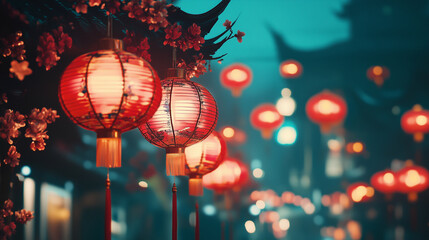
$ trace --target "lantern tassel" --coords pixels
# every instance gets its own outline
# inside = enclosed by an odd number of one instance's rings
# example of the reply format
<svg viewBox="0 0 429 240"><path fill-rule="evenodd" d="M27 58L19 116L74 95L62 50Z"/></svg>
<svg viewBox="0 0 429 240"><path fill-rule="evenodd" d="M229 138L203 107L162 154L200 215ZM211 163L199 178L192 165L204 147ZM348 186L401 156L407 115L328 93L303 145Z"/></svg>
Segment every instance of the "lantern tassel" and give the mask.
<svg viewBox="0 0 429 240"><path fill-rule="evenodd" d="M106 184L105 203L105 240L111 240L111 194L110 185L109 172L107 175Z"/></svg>
<svg viewBox="0 0 429 240"><path fill-rule="evenodd" d="M189 194L192 196L202 196L203 194L203 188L202 179L200 178L190 178L189 181Z"/></svg>
<svg viewBox="0 0 429 240"><path fill-rule="evenodd" d="M172 238L173 240L177 240L177 197L176 192L177 194L177 188L175 183L174 182L172 189L173 196L172 199L172 234Z"/></svg>
<svg viewBox="0 0 429 240"><path fill-rule="evenodd" d="M177 153L167 153L166 156L166 172L168 176L184 176L185 174L185 154L181 152Z"/></svg>
<svg viewBox="0 0 429 240"><path fill-rule="evenodd" d="M199 240L200 239L199 224L199 208L198 201L196 201L195 208L195 219L196 223L195 224L195 240Z"/></svg>
<svg viewBox="0 0 429 240"><path fill-rule="evenodd" d="M96 166L101 167L112 168L121 167L121 141L120 134L116 131L97 133L96 160Z"/></svg>

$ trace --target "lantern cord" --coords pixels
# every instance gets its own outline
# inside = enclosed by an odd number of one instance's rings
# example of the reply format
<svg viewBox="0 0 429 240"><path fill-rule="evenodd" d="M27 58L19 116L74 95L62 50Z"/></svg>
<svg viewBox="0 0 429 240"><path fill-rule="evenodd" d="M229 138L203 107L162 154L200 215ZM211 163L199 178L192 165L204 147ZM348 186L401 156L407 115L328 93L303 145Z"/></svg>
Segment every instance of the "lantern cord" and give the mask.
<svg viewBox="0 0 429 240"><path fill-rule="evenodd" d="M113 25L112 18L111 14L108 15L107 30L107 36L108 38L112 38L113 36Z"/></svg>
<svg viewBox="0 0 429 240"><path fill-rule="evenodd" d="M109 173L109 169L108 167L106 183L105 208L105 240L111 240L111 195L110 184Z"/></svg>
<svg viewBox="0 0 429 240"><path fill-rule="evenodd" d="M199 226L200 228L199 223L199 208L198 201L197 199L195 206L195 240L199 240L200 239Z"/></svg>
<svg viewBox="0 0 429 240"><path fill-rule="evenodd" d="M178 67L176 66L177 62L177 51L176 47L173 47L173 52L172 63L172 67L174 68Z"/></svg>
<svg viewBox="0 0 429 240"><path fill-rule="evenodd" d="M172 191L173 195L172 200L172 215L173 213L172 220L172 240L177 240L177 197L176 192L177 194L177 188L175 183L173 183Z"/></svg>

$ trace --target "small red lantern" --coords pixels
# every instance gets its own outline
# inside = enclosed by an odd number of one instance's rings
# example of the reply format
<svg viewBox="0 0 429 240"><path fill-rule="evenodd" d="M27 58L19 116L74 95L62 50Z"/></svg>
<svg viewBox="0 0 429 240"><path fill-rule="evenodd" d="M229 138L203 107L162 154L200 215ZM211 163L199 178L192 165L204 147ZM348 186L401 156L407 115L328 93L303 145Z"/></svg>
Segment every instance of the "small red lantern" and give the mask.
<svg viewBox="0 0 429 240"><path fill-rule="evenodd" d="M280 66L280 73L282 77L287 78L297 78L300 76L301 76L303 69L302 65L297 61L295 60L285 60L287 61L283 61Z"/></svg>
<svg viewBox="0 0 429 240"><path fill-rule="evenodd" d="M403 114L401 118L401 126L403 130L407 133L415 135L414 136L414 140L417 142L422 142L424 138L424 134L429 132L429 111L425 110L419 105L415 105L412 109Z"/></svg>
<svg viewBox="0 0 429 240"><path fill-rule="evenodd" d="M236 160L240 167L240 173L241 171L239 178L236 183L234 189L237 191L244 187L249 183L250 177L249 169L247 165L241 161L237 159L233 159Z"/></svg>
<svg viewBox="0 0 429 240"><path fill-rule="evenodd" d="M204 140L200 142L188 147L185 149L186 161L186 173L189 177L189 194L193 196L203 196L203 189L202 180L203 176L215 170L224 159L226 154L226 143L219 134L214 130L211 135Z"/></svg>
<svg viewBox="0 0 429 240"><path fill-rule="evenodd" d="M357 141L359 142L351 142L346 145L346 151L350 154L359 154L363 153L365 149L365 145L361 142Z"/></svg>
<svg viewBox="0 0 429 240"><path fill-rule="evenodd" d="M266 103L258 106L251 112L250 120L253 127L261 131L262 136L265 140L271 138L273 131L278 128L283 124L284 120L283 116L279 113L274 104Z"/></svg>
<svg viewBox="0 0 429 240"><path fill-rule="evenodd" d="M365 202L367 201L374 196L374 190L372 187L365 183L361 182L356 182L358 183L351 184L347 189L347 193L353 202Z"/></svg>
<svg viewBox="0 0 429 240"><path fill-rule="evenodd" d="M241 174L241 168L237 160L229 157L227 157L215 170L208 174L204 176L203 181L203 185L207 188L213 190L219 194L232 189L236 185L240 178Z"/></svg>
<svg viewBox="0 0 429 240"><path fill-rule="evenodd" d="M72 121L82 127L97 133L97 154L96 163L97 167L121 167L121 133L130 130L147 121L155 112L160 104L161 96L161 90L159 78L148 62L130 53L122 51L122 41L107 38L104 43L110 46L101 50L85 54L72 61L63 74L59 86L58 93L61 106Z"/></svg>
<svg viewBox="0 0 429 240"><path fill-rule="evenodd" d="M382 86L385 80L386 79L390 77L390 72L388 68L383 66L371 66L367 71L367 76L370 80L374 81L377 86Z"/></svg>
<svg viewBox="0 0 429 240"><path fill-rule="evenodd" d="M417 200L417 193L425 190L429 188L429 172L425 168L418 166L410 166L406 167L397 172L398 190L403 193L408 193L409 201L413 202Z"/></svg>
<svg viewBox="0 0 429 240"><path fill-rule="evenodd" d="M394 172L390 170L385 170L375 173L371 178L371 185L377 190L383 193L388 194L394 193L397 189L397 183L396 176L395 172Z"/></svg>
<svg viewBox="0 0 429 240"><path fill-rule="evenodd" d="M240 96L243 89L248 87L251 84L252 80L252 73L251 69L247 66L243 64L236 63L229 66L225 68L221 71L220 79L221 83L224 87L229 89L232 91L232 95L235 97L239 97Z"/></svg>
<svg viewBox="0 0 429 240"><path fill-rule="evenodd" d="M306 105L306 113L310 120L320 125L322 133L328 133L332 127L339 124L343 122L346 116L347 112L347 107L346 103L343 98L339 96L328 91L324 91L315 95L309 99Z"/></svg>
<svg viewBox="0 0 429 240"><path fill-rule="evenodd" d="M235 127L229 126L225 126L227 127L223 127L220 132L221 132L224 140L229 143L233 144L240 145L246 142L246 133L243 131Z"/></svg>
<svg viewBox="0 0 429 240"><path fill-rule="evenodd" d="M211 134L216 125L218 117L218 111L215 99L208 90L201 85L192 81L184 79L184 73L183 69L169 69L169 76L173 76L161 81L162 89L162 97L161 104L152 118L144 124L140 125L139 128L143 136L151 143L159 147L166 149L166 169L167 175L178 176L185 175L185 156L184 152L185 148L203 140Z"/></svg>

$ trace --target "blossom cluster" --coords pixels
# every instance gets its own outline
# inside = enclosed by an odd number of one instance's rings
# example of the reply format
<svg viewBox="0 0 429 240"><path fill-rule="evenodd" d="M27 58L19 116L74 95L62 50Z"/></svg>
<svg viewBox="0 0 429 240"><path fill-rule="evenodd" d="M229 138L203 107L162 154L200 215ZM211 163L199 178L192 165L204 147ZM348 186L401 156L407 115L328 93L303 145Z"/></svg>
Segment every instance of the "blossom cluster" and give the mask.
<svg viewBox="0 0 429 240"><path fill-rule="evenodd" d="M0 52L3 57L7 57L10 56L14 59L21 61L22 61L26 58L25 54L26 52L24 44L24 41L20 38L22 38L22 31L18 31L14 33L9 35L8 37L0 39L1 45Z"/></svg>
<svg viewBox="0 0 429 240"><path fill-rule="evenodd" d="M73 5L73 7L77 13L87 14L88 10L88 5L91 7L99 6L101 9L105 9L108 16L110 14L115 14L120 11L121 3L121 1L119 0L75 0L75 2Z"/></svg>
<svg viewBox="0 0 429 240"><path fill-rule="evenodd" d="M71 49L72 43L72 38L66 33L64 33L62 25L57 28L53 30L52 34L48 32L44 32L39 39L39 44L37 47L38 55L36 59L39 66L44 66L47 71L57 64L57 62L60 58L59 55L63 53L66 47Z"/></svg>
<svg viewBox="0 0 429 240"><path fill-rule="evenodd" d="M168 13L167 8L171 5L167 5L165 0L158 1L154 0L132 0L126 4L123 8L123 10L127 11L130 18L133 18L149 25L149 30L157 31L161 28L166 28L169 24L167 19Z"/></svg>
<svg viewBox="0 0 429 240"><path fill-rule="evenodd" d="M193 56L193 60L188 63L185 62L185 60L181 59L178 64L178 67L182 68L186 70L186 79L190 79L190 78L194 77L198 78L199 76L204 74L207 70L206 65L206 60L204 60L204 56L202 53L198 53L200 54L198 55Z"/></svg>
<svg viewBox="0 0 429 240"><path fill-rule="evenodd" d="M18 211L13 212L12 210L13 206L13 202L9 199L5 201L3 208L0 209L0 240L6 240L10 238L15 231L16 229L16 223L22 224L26 224L29 221L34 218L33 213L33 212L23 209Z"/></svg>
<svg viewBox="0 0 429 240"><path fill-rule="evenodd" d="M147 36L146 38L141 38L136 36L134 32L126 31L126 36L123 40L125 47L126 51L127 51L136 55L137 56L142 58L149 62L151 62L151 56L148 51L150 47Z"/></svg>
<svg viewBox="0 0 429 240"><path fill-rule="evenodd" d="M179 47L183 52L189 49L193 49L199 51L202 45L205 41L203 37L201 37L201 27L194 23L184 32L182 32L182 27L176 23L169 26L165 29L165 38L164 45L168 45L172 47Z"/></svg>
<svg viewBox="0 0 429 240"><path fill-rule="evenodd" d="M53 123L55 119L59 117L56 110L42 108L42 110L35 108L31 112L27 119L28 123L28 127L26 130L25 137L33 139L31 145L30 143L30 148L34 151L38 150L41 151L45 149L46 144L44 139L49 139L46 129L48 124Z"/></svg>

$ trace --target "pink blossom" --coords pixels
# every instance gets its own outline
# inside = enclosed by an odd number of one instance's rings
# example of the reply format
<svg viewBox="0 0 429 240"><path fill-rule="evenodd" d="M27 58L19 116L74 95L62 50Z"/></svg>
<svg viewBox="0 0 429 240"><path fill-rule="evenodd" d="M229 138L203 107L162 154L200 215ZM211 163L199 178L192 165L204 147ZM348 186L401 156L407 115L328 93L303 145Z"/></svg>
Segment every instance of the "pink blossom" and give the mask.
<svg viewBox="0 0 429 240"><path fill-rule="evenodd" d="M8 151L6 158L4 159L4 163L10 165L11 167L15 167L19 165L21 154L16 151L16 147L13 145L11 145Z"/></svg>
<svg viewBox="0 0 429 240"><path fill-rule="evenodd" d="M104 2L101 6L101 9L106 9L107 13L106 13L107 15L111 14L115 14L120 11L121 5L121 1L119 0L104 0Z"/></svg>
<svg viewBox="0 0 429 240"><path fill-rule="evenodd" d="M242 41L242 37L245 36L245 33L238 30L237 32L238 33L234 35L237 39L240 44Z"/></svg>
<svg viewBox="0 0 429 240"><path fill-rule="evenodd" d="M24 224L34 218L33 213L33 212L22 209L23 210L15 211L15 218L17 223Z"/></svg>
<svg viewBox="0 0 429 240"><path fill-rule="evenodd" d="M23 81L25 77L25 76L30 75L32 74L32 70L27 66L29 66L29 62L27 61L19 62L15 60L14 60L12 61L11 62L11 68L9 69L10 73L15 75L20 81Z"/></svg>
<svg viewBox="0 0 429 240"><path fill-rule="evenodd" d="M57 114L56 110L42 108L42 110L35 108L30 112L32 113L28 117L28 122L29 126L26 130L25 137L33 139L31 145L30 143L30 148L34 151L38 150L41 151L45 149L45 139L50 139L46 132L47 124L54 122L56 118L60 118Z"/></svg>
<svg viewBox="0 0 429 240"><path fill-rule="evenodd" d="M168 26L165 30L165 40L163 44L166 45L172 46L173 47L177 47L177 41L176 41L182 34L181 29L182 29L180 25L177 25L177 23L173 23L175 24Z"/></svg>
<svg viewBox="0 0 429 240"><path fill-rule="evenodd" d="M223 26L227 27L225 28L227 29L231 29L232 25L231 27L231 21L227 20L223 23Z"/></svg>
<svg viewBox="0 0 429 240"><path fill-rule="evenodd" d="M39 44L37 48L38 54L36 61L37 61L39 66L45 66L46 70L48 71L51 67L55 66L57 62L60 58L57 54L57 50L54 37L49 33L45 32L40 36L39 40Z"/></svg>
<svg viewBox="0 0 429 240"><path fill-rule="evenodd" d="M78 2L74 5L73 6L75 10L77 13L81 13L86 14L88 9L88 5L83 1L79 1L81 2Z"/></svg>
<svg viewBox="0 0 429 240"><path fill-rule="evenodd" d="M3 117L0 117L0 137L4 139L7 139L8 144L13 144L13 142L12 138L16 138L18 137L20 133L19 129L25 126L25 116L21 114L17 111L13 113L13 110L8 109Z"/></svg>
<svg viewBox="0 0 429 240"><path fill-rule="evenodd" d="M139 37L136 36L134 32L132 32L126 31L126 36L123 40L124 43L127 51L132 53L144 59L149 62L151 61L151 56L148 51L150 48L149 42L147 37L143 39Z"/></svg>
<svg viewBox="0 0 429 240"><path fill-rule="evenodd" d="M95 6L99 6L101 4L101 0L89 0L89 6L94 7Z"/></svg>

